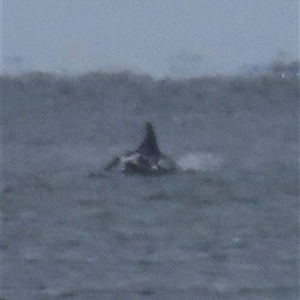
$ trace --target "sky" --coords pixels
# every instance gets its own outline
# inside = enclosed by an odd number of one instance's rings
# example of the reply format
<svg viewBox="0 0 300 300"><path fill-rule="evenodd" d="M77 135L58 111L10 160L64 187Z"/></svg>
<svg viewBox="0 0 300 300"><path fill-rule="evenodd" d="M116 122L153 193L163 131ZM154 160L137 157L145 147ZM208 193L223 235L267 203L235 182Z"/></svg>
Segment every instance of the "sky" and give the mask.
<svg viewBox="0 0 300 300"><path fill-rule="evenodd" d="M176 76L229 74L237 72L246 65L264 65L276 60L289 61L299 59L299 0L148 0L2 0L1 20L2 24L2 73L37 70L69 74L74 74L92 71L117 71L130 70L140 73L146 73L155 77Z"/></svg>

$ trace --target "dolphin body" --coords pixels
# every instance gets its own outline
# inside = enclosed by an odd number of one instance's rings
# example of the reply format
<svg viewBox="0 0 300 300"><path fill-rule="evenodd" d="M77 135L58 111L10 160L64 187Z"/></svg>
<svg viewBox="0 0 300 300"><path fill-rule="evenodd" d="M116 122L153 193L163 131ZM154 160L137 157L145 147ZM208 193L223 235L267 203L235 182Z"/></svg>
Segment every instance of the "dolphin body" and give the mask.
<svg viewBox="0 0 300 300"><path fill-rule="evenodd" d="M141 144L137 150L128 152L124 155L114 158L105 168L106 171L109 171L114 168L117 167L121 172L129 174L152 175L161 175L174 173L176 170L176 164L174 160L170 157L162 153L158 147L157 140L152 124L146 121L145 128L146 134Z"/></svg>

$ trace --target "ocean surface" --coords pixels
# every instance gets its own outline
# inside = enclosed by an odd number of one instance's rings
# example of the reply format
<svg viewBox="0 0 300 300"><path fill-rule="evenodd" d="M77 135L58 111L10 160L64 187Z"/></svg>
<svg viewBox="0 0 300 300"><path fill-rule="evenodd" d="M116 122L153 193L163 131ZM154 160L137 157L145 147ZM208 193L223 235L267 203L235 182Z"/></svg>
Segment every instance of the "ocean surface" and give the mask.
<svg viewBox="0 0 300 300"><path fill-rule="evenodd" d="M299 299L299 78L282 78L270 75L251 77L208 77L180 80L155 80L150 77L131 73L109 74L97 72L73 77L62 77L54 74L36 73L1 77L2 95L2 183L1 300L100 299L166 299L291 300ZM153 122L161 150L176 159L180 170L174 175L157 177L129 176L117 172L105 173L102 169L113 157L138 146L143 136L143 126L146 121Z"/></svg>

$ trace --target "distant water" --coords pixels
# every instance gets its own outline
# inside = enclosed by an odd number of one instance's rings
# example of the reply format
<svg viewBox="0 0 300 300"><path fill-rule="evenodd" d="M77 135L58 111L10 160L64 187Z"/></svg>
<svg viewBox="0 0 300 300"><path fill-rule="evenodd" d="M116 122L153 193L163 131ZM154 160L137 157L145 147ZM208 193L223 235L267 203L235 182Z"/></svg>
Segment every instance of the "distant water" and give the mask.
<svg viewBox="0 0 300 300"><path fill-rule="evenodd" d="M98 72L74 77L63 77L42 73L24 74L16 77L2 76L2 215L3 235L1 247L2 255L2 299L228 299L232 300L299 299L299 80L295 78L278 78L274 76L198 78L178 81L167 79L158 81L146 76L138 76L130 73L106 74ZM154 124L161 149L176 160L181 170L176 175L157 177L126 176L118 173L103 173L103 167L110 159L126 150L135 148L142 140L144 121L150 121Z"/></svg>

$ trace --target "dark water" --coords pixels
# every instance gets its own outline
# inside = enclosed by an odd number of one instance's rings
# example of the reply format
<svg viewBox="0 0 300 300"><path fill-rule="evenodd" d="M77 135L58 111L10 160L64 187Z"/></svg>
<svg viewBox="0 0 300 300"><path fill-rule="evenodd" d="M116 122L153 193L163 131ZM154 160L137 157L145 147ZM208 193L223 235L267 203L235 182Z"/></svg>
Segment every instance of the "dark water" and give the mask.
<svg viewBox="0 0 300 300"><path fill-rule="evenodd" d="M260 299L299 299L299 80L263 76L254 78L204 78L179 81L165 80L155 81L150 78L131 74L105 74L97 73L71 78L63 78L48 74L37 73L13 77L2 77L2 229L2 299ZM135 148L141 140L144 121L151 121L155 126L161 149L176 159L182 171L174 175L154 178L150 177L127 176L116 173L106 174L98 171L114 156L127 149Z"/></svg>

